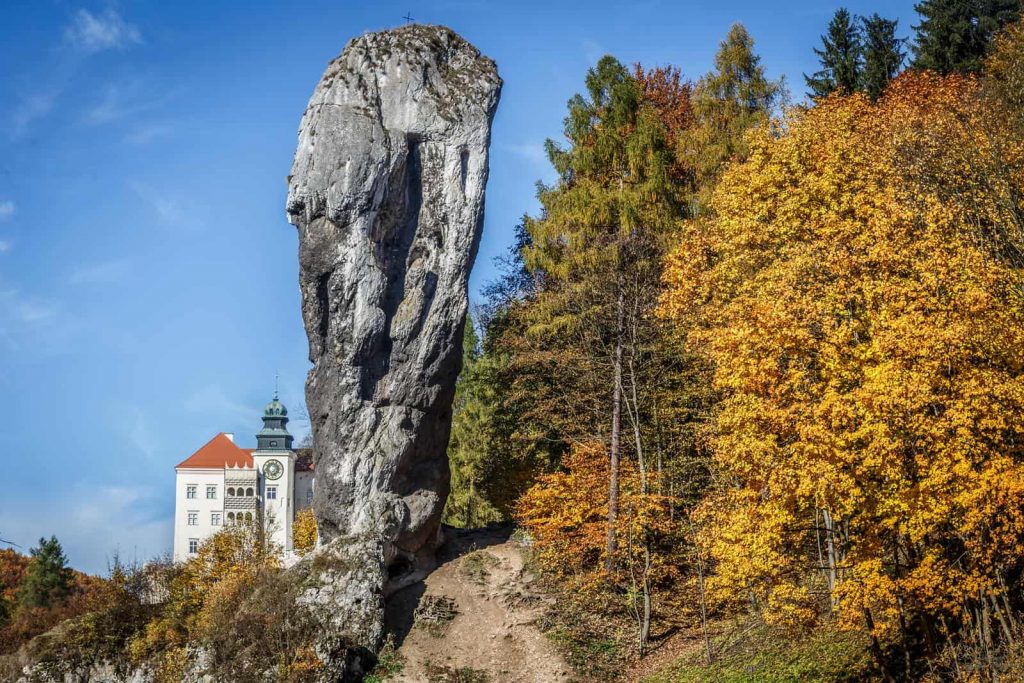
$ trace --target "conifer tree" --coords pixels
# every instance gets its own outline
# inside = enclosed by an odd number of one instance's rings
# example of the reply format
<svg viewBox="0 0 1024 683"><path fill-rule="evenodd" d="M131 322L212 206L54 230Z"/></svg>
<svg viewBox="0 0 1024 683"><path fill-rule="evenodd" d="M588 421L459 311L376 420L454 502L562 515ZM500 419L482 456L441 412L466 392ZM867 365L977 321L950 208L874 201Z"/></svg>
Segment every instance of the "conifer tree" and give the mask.
<svg viewBox="0 0 1024 683"><path fill-rule="evenodd" d="M25 577L19 592L19 602L23 607L49 607L62 600L70 594L72 585L72 572L67 565L67 559L59 542L54 535L49 539L41 538L38 547L31 549L30 554L32 558Z"/></svg>
<svg viewBox="0 0 1024 683"><path fill-rule="evenodd" d="M748 129L768 122L773 109L787 96L783 80L768 80L754 48L754 41L744 26L736 22L730 29L715 57L715 68L698 80L694 88L693 101L696 124L680 136L677 152L680 162L684 167L692 169L696 187L701 190L712 186L726 163L743 158L747 149L745 139Z"/></svg>
<svg viewBox="0 0 1024 683"><path fill-rule="evenodd" d="M917 32L913 67L937 71L944 74L955 72L975 72L980 71L991 40L1000 29L1017 19L1021 10L1021 0L923 0L914 7L922 18L920 23L914 27Z"/></svg>
<svg viewBox="0 0 1024 683"><path fill-rule="evenodd" d="M681 212L679 188L671 182L673 158L664 127L654 107L644 106L638 82L622 64L608 55L587 73L585 95L571 98L563 132L569 144L565 149L548 140L548 155L560 178L555 185L541 188L542 215L525 222L532 243L524 252L526 268L544 281L528 309L530 336L566 346L575 366L565 369L576 375L561 387L563 401L586 401L593 411L593 433L607 442L610 465L608 491L606 566L613 569L617 547L618 475L623 446L623 428L629 407L624 405L624 376L634 352L632 329L652 310L660 280L660 257Z"/></svg>
<svg viewBox="0 0 1024 683"><path fill-rule="evenodd" d="M860 84L862 65L862 48L860 30L849 11L844 8L838 8L829 24L827 34L821 36L822 48L814 50L820 61L822 69L809 77L804 75L811 95L817 98L824 97L834 92L842 94L852 94Z"/></svg>
<svg viewBox="0 0 1024 683"><path fill-rule="evenodd" d="M458 379L453 407L453 418L448 453L451 470L451 489L444 512L444 522L464 528L474 528L502 519L501 515L484 493L486 470L490 450L493 415L496 406L495 385L489 365L489 358L484 357L472 316L467 315L463 339L463 367Z"/></svg>
<svg viewBox="0 0 1024 683"><path fill-rule="evenodd" d="M898 74L902 66L905 54L902 50L903 39L896 38L897 20L885 19L876 13L869 17L862 18L863 30L863 66L859 88L873 100L877 99L891 80Z"/></svg>

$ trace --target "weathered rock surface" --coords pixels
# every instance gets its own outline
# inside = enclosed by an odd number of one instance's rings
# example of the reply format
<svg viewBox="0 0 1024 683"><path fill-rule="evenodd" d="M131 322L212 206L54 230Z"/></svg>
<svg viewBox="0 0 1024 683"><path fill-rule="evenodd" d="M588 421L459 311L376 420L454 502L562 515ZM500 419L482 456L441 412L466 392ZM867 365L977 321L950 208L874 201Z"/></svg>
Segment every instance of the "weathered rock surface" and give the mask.
<svg viewBox="0 0 1024 683"><path fill-rule="evenodd" d="M326 70L305 111L289 183L287 217L298 228L302 305L312 367L307 380L306 397L315 437L316 488L314 502L322 544L363 542L382 557L392 588L421 576L431 565L440 534L440 518L449 490L448 442L455 382L461 363L461 341L467 306L467 283L482 227L490 129L502 85L494 63L447 27L414 25L355 38ZM347 597L331 597L337 604L361 598L354 586Z"/></svg>

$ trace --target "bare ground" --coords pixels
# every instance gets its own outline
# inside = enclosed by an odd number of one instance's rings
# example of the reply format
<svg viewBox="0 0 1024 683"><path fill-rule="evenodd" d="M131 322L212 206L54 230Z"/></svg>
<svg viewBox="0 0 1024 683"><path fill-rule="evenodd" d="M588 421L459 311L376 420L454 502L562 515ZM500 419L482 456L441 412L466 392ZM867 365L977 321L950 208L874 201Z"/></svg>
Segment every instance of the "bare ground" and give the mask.
<svg viewBox="0 0 1024 683"><path fill-rule="evenodd" d="M575 681L573 671L536 625L549 601L536 587L536 578L524 566L523 556L517 544L509 540L510 528L470 530L446 529L446 542L439 552L439 567L423 581L396 593L387 603L386 620L403 664L401 670L386 680L398 683L541 683Z"/></svg>

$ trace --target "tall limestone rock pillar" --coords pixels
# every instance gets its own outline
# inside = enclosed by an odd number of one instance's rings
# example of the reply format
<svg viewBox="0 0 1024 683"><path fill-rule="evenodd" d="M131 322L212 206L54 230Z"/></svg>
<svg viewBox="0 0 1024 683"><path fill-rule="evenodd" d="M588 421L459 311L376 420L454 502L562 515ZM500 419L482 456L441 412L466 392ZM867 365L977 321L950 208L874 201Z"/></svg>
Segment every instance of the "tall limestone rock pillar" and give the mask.
<svg viewBox="0 0 1024 683"><path fill-rule="evenodd" d="M365 557L377 552L393 586L412 579L429 566L439 540L440 518L450 487L447 454L455 381L460 368L467 299L467 280L481 236L491 123L502 86L494 63L447 27L412 25L356 38L331 62L314 92L302 120L289 185L287 214L299 231L302 305L312 367L307 380L306 398L315 438L315 509L322 545L362 543Z"/></svg>

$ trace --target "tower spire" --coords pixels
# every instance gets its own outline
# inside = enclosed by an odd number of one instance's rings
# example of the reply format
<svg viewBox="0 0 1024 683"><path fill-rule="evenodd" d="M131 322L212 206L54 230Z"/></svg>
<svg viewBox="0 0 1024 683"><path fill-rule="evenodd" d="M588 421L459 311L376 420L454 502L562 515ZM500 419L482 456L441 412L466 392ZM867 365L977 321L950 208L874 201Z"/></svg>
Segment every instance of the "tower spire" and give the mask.
<svg viewBox="0 0 1024 683"><path fill-rule="evenodd" d="M279 394L279 373L275 373L275 387L274 400L278 400Z"/></svg>

